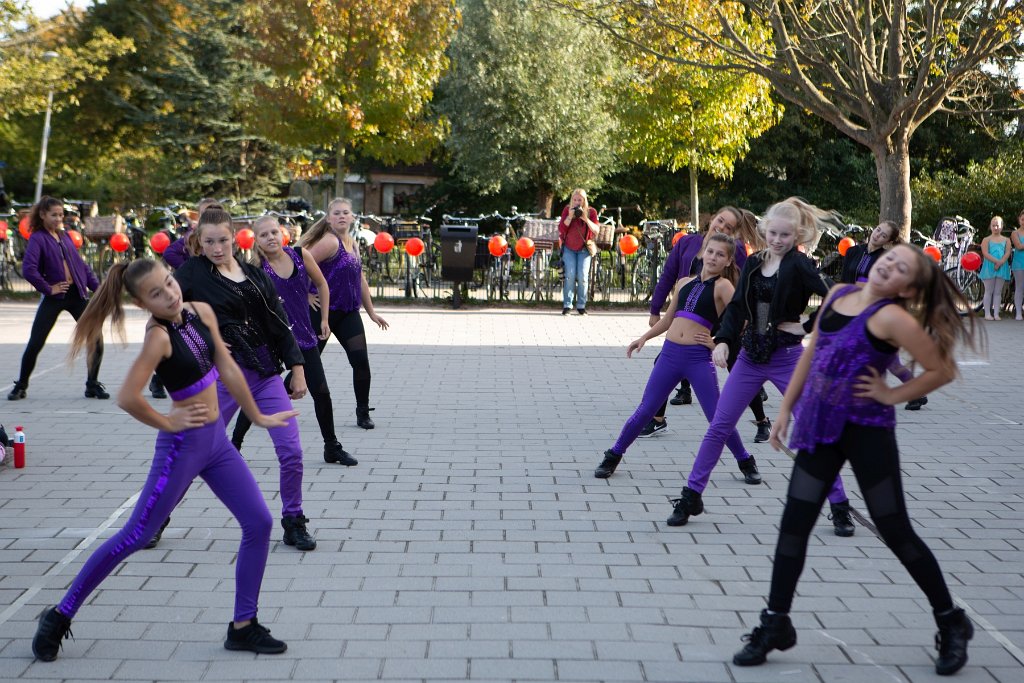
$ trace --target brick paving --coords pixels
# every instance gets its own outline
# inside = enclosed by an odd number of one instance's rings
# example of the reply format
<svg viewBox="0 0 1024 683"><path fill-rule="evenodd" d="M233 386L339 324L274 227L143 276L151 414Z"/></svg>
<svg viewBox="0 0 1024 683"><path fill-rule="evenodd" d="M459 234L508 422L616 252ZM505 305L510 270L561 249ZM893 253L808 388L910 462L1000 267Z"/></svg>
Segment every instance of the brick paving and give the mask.
<svg viewBox="0 0 1024 683"><path fill-rule="evenodd" d="M37 680L696 681L914 682L937 680L931 659L934 628L926 601L882 543L860 524L853 539L836 538L822 515L793 610L800 645L751 670L731 666L730 659L764 603L790 459L752 440L754 425L742 422L740 432L758 458L765 484L746 486L727 453L705 495L706 513L679 529L664 525L707 425L696 406L670 407L668 433L636 442L613 479L594 480L592 470L638 401L660 341L627 362L623 349L645 326L645 312L561 316L552 311L401 309L384 307L391 331L369 330L376 430L356 429L350 371L339 344L332 343L325 355L341 440L361 463L350 470L323 463L310 399L300 401L302 438L307 447L304 506L320 548L305 555L283 545L275 528L259 618L290 645L287 654L271 657L224 651L222 641L231 610L238 527L204 484L193 485L156 550L139 552L117 569L82 609L56 663L33 662L29 644L40 609L57 601L90 551L126 519L125 503L137 492L148 469L154 433L108 403L83 398L84 364L64 365L71 318L62 317L39 361L26 401L0 404L0 423L25 425L29 441L27 468L0 467L0 680ZM1024 680L1024 573L1024 429L1020 406L1024 367L1017 359L1024 323L988 323L991 360L967 354L962 380L938 392L921 412L898 411L906 492L916 526L938 557L955 595L979 618L968 665L956 680L1013 683ZM0 302L0 378L14 379L35 309L31 304ZM276 517L279 512L276 463L269 438L254 428L243 449ZM101 379L116 392L141 339L143 315L130 314L128 347L108 343ZM852 475L847 482L855 508L864 510ZM769 415L778 409L779 395L769 388Z"/></svg>

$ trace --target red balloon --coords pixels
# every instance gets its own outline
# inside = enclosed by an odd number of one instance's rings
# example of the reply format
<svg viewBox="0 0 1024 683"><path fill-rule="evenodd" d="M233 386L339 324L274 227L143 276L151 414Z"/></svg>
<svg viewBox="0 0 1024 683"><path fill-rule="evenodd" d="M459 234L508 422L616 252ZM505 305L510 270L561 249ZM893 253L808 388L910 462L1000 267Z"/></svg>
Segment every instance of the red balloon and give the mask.
<svg viewBox="0 0 1024 683"><path fill-rule="evenodd" d="M515 251L520 258L527 259L532 257L535 251L535 246L533 240L527 237L522 237L517 240L515 247Z"/></svg>
<svg viewBox="0 0 1024 683"><path fill-rule="evenodd" d="M154 252L158 254L163 254L171 242L167 233L161 231L153 234L150 239L149 243Z"/></svg>
<svg viewBox="0 0 1024 683"><path fill-rule="evenodd" d="M391 234L384 232L379 232L374 239L374 246L377 251L381 253L388 253L394 246L394 239Z"/></svg>
<svg viewBox="0 0 1024 683"><path fill-rule="evenodd" d="M241 249L248 250L252 248L255 243L255 236L253 231L248 228L244 228L238 231L235 238L236 242Z"/></svg>
<svg viewBox="0 0 1024 683"><path fill-rule="evenodd" d="M495 257L501 257L506 253L508 246L507 240L502 235L493 235L488 241L488 249L490 254Z"/></svg>
<svg viewBox="0 0 1024 683"><path fill-rule="evenodd" d="M685 233L682 231L678 231L673 237L671 243L674 248L675 246L679 240L683 237Z"/></svg>
<svg viewBox="0 0 1024 683"><path fill-rule="evenodd" d="M74 230L67 230L67 233L74 245L76 249L80 249L83 245L84 241L82 235L78 231Z"/></svg>
<svg viewBox="0 0 1024 683"><path fill-rule="evenodd" d="M961 259L961 264L963 268L969 271L976 271L980 269L983 261L982 257L977 252L966 252Z"/></svg>
<svg viewBox="0 0 1024 683"><path fill-rule="evenodd" d="M0 240L6 240L8 231L8 222L0 219Z"/></svg>
<svg viewBox="0 0 1024 683"><path fill-rule="evenodd" d="M632 255L639 249L639 242L637 238L630 234L624 234L619 240L619 247L621 252L626 255Z"/></svg>
<svg viewBox="0 0 1024 683"><path fill-rule="evenodd" d="M113 233L110 238L109 243L111 247L115 252L122 253L126 251L130 245L130 241L126 234L120 233Z"/></svg>
<svg viewBox="0 0 1024 683"><path fill-rule="evenodd" d="M425 245L422 239L414 237L407 241L405 247L406 253L413 257L417 257L423 253L425 249Z"/></svg>
<svg viewBox="0 0 1024 683"><path fill-rule="evenodd" d="M30 224L30 215L26 214L20 219L19 224L19 232L22 237L27 241L31 237Z"/></svg>
<svg viewBox="0 0 1024 683"><path fill-rule="evenodd" d="M286 227L283 226L280 228L281 232L281 240L282 246L286 246L290 243L291 239L290 232Z"/></svg>
<svg viewBox="0 0 1024 683"><path fill-rule="evenodd" d="M923 249L924 253L930 257L936 262L940 262L942 257L941 250L933 245L929 245Z"/></svg>
<svg viewBox="0 0 1024 683"><path fill-rule="evenodd" d="M839 241L838 246L838 251L841 256L845 256L848 250L855 245L855 241L849 237L844 237Z"/></svg>

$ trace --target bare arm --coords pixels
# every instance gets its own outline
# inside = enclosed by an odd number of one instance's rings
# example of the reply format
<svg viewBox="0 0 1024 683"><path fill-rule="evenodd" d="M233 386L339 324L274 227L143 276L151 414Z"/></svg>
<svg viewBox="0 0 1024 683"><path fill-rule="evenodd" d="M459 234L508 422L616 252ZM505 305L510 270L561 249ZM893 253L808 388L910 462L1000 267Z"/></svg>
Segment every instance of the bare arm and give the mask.
<svg viewBox="0 0 1024 683"><path fill-rule="evenodd" d="M310 280L318 290L318 306L323 311L329 311L330 296L328 284L323 274L311 252L307 249L302 249L303 262ZM322 315L321 326L319 337L321 339L327 339L330 334L328 315Z"/></svg>
<svg viewBox="0 0 1024 683"><path fill-rule="evenodd" d="M664 316L654 324L639 338L630 343L627 349L627 357L631 357L632 353L640 351L647 341L664 333L669 329L674 319L674 315L678 304L678 295L680 287L693 278L684 278L678 282L676 287L672 295L668 308Z"/></svg>
<svg viewBox="0 0 1024 683"><path fill-rule="evenodd" d="M334 256L341 247L338 238L333 233L328 232L320 239L314 243L307 246L304 251L309 252L317 263L322 262Z"/></svg>
<svg viewBox="0 0 1024 683"><path fill-rule="evenodd" d="M159 327L151 327L146 334L141 352L131 366L117 397L118 406L138 421L161 431L174 433L202 426L207 422L208 408L204 403L195 403L185 406L173 406L167 415L158 412L143 396L142 392L147 386L158 364L171 354L170 340L165 330Z"/></svg>
<svg viewBox="0 0 1024 683"><path fill-rule="evenodd" d="M364 273L361 273L361 282L360 286L361 292L361 300L363 307L366 311L369 318L383 330L387 330L389 326L386 320L376 314L374 308L369 286ZM356 255L359 257L358 245L356 245Z"/></svg>

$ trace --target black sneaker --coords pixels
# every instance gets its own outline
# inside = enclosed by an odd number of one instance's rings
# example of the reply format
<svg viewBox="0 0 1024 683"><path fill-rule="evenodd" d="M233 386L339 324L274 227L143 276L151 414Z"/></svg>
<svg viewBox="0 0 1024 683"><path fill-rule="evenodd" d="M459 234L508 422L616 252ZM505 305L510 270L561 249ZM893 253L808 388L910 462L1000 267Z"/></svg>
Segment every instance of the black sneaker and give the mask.
<svg viewBox="0 0 1024 683"><path fill-rule="evenodd" d="M25 399L27 396L27 382L15 381L14 385L7 398L11 401Z"/></svg>
<svg viewBox="0 0 1024 683"><path fill-rule="evenodd" d="M374 408L362 407L357 406L356 410L357 420L357 426L367 430L375 429L375 424L369 416L369 412Z"/></svg>
<svg viewBox="0 0 1024 683"><path fill-rule="evenodd" d="M62 640L73 636L71 629L71 619L60 613L55 606L41 613L37 630L32 642L32 651L36 658L42 661L50 662L56 659L59 651L62 647Z"/></svg>
<svg viewBox="0 0 1024 683"><path fill-rule="evenodd" d="M163 384L157 376L153 375L149 384L149 388L151 395L154 399L166 399L168 395Z"/></svg>
<svg viewBox="0 0 1024 683"><path fill-rule="evenodd" d="M738 666L751 666L763 664L766 660L767 653L774 649L782 651L788 650L796 644L797 636L788 614L768 614L766 610L762 610L760 617L760 626L754 628L752 632L743 636L742 640L747 642L743 649L734 655L733 663Z"/></svg>
<svg viewBox="0 0 1024 683"><path fill-rule="evenodd" d="M683 487L681 494L681 498L670 500L674 507L674 512L665 522L670 526L682 526L686 524L690 516L696 516L702 514L704 510L701 494L692 490L687 487Z"/></svg>
<svg viewBox="0 0 1024 683"><path fill-rule="evenodd" d="M110 399L110 394L106 392L104 385L98 381L91 382L87 380L84 395L87 398L106 399Z"/></svg>
<svg viewBox="0 0 1024 683"><path fill-rule="evenodd" d="M828 517L833 523L835 535L842 537L849 537L854 535L855 531L855 527L852 521L850 505L848 501L830 505L831 513Z"/></svg>
<svg viewBox="0 0 1024 683"><path fill-rule="evenodd" d="M974 634L974 628L971 622L962 609L958 608L948 614L935 617L939 630L935 637L935 647L939 654L935 664L937 675L950 675L960 670L967 663L967 644Z"/></svg>
<svg viewBox="0 0 1024 683"><path fill-rule="evenodd" d="M925 395L924 397L920 397L907 402L905 406L905 410L915 411L919 410L928 403L928 399Z"/></svg>
<svg viewBox="0 0 1024 683"><path fill-rule="evenodd" d="M580 308L576 310L579 316L587 315L587 312L585 308Z"/></svg>
<svg viewBox="0 0 1024 683"><path fill-rule="evenodd" d="M762 478L758 470L754 457L750 456L749 458L738 462L739 469L744 476L744 480L746 484L754 485L762 483Z"/></svg>
<svg viewBox="0 0 1024 683"><path fill-rule="evenodd" d="M569 314L571 310L570 308L566 307L562 309L562 315L565 316Z"/></svg>
<svg viewBox="0 0 1024 683"><path fill-rule="evenodd" d="M757 423L757 431L753 441L756 443L760 443L768 441L770 437L771 426L771 422L769 418L765 418L765 421Z"/></svg>
<svg viewBox="0 0 1024 683"><path fill-rule="evenodd" d="M309 520L301 515L296 516L285 516L281 521L282 526L285 530L283 540L286 545L293 546L302 551L310 551L316 549L316 542L308 533L306 526Z"/></svg>
<svg viewBox="0 0 1024 683"><path fill-rule="evenodd" d="M147 543L144 547L144 549L152 549L156 547L161 540L162 534L169 524L170 520L169 516L163 523L156 533Z"/></svg>
<svg viewBox="0 0 1024 683"><path fill-rule="evenodd" d="M594 475L596 478L607 479L612 475L624 456L614 453L611 449L605 451L603 459L599 466L595 470Z"/></svg>
<svg viewBox="0 0 1024 683"><path fill-rule="evenodd" d="M235 629L234 624L229 623L227 637L224 644L225 649L239 651L250 651L263 654L279 654L287 651L287 644L270 636L270 630L258 623L257 619L253 618L250 624L240 629Z"/></svg>
<svg viewBox="0 0 1024 683"><path fill-rule="evenodd" d="M332 443L324 445L324 460L328 463L336 463L347 466L355 466L359 462L347 452L337 440Z"/></svg>
<svg viewBox="0 0 1024 683"><path fill-rule="evenodd" d="M645 426L638 435L638 438L645 438L650 437L657 433L667 430L667 420L663 419L660 423L652 418Z"/></svg>
<svg viewBox="0 0 1024 683"><path fill-rule="evenodd" d="M675 396L670 401L670 405L688 405L692 403L692 390L688 387L677 389Z"/></svg>

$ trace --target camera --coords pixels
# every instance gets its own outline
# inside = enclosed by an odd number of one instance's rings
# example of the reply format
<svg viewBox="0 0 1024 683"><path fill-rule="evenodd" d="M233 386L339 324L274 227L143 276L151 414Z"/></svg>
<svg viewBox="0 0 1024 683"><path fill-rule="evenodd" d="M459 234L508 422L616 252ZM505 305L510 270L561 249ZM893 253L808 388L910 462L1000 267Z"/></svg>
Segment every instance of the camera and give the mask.
<svg viewBox="0 0 1024 683"><path fill-rule="evenodd" d="M583 208L579 206L573 208L573 214L575 218L579 218L583 216Z"/></svg>

